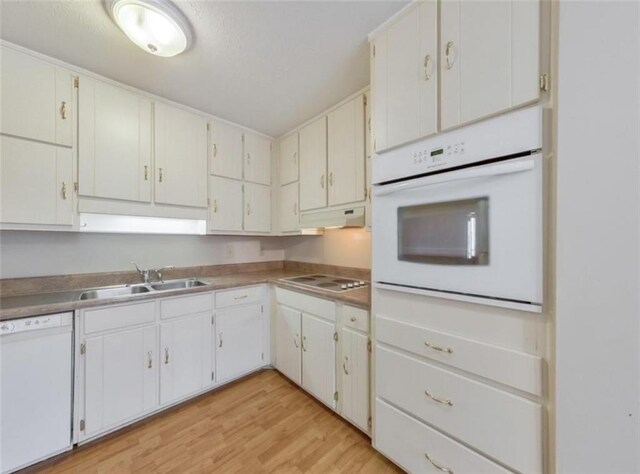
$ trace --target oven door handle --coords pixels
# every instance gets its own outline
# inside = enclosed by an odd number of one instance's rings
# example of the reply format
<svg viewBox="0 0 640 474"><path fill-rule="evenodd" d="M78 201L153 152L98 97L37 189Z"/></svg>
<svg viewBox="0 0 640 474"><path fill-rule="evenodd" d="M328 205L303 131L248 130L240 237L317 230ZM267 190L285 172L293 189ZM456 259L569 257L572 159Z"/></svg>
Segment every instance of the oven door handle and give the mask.
<svg viewBox="0 0 640 474"><path fill-rule="evenodd" d="M534 160L532 157L526 159L468 168L456 171L418 178L392 184L374 186L374 196L381 196L430 185L476 178L503 175L524 172L533 170L535 165Z"/></svg>

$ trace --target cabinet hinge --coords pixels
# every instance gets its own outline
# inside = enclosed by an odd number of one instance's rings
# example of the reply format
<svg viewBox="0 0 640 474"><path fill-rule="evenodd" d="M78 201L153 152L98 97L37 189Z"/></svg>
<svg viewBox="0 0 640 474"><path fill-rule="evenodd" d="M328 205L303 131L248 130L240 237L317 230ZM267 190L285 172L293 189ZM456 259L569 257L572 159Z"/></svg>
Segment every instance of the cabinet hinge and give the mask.
<svg viewBox="0 0 640 474"><path fill-rule="evenodd" d="M372 417L368 417L367 426L370 430L372 427Z"/></svg>
<svg viewBox="0 0 640 474"><path fill-rule="evenodd" d="M338 339L338 332L334 332L333 338L335 342L336 341L337 343Z"/></svg>
<svg viewBox="0 0 640 474"><path fill-rule="evenodd" d="M215 317L213 314L211 317L211 325L214 325L215 323Z"/></svg>
<svg viewBox="0 0 640 474"><path fill-rule="evenodd" d="M550 84L550 80L548 75L546 74L541 74L539 78L539 86L542 91L546 92L549 90Z"/></svg>
<svg viewBox="0 0 640 474"><path fill-rule="evenodd" d="M365 108L367 105L367 101L368 103L367 96L368 95L364 95L363 97L363 101Z"/></svg>
<svg viewBox="0 0 640 474"><path fill-rule="evenodd" d="M369 339L367 343L367 348L368 352L371 352L372 350L372 341Z"/></svg>
<svg viewBox="0 0 640 474"><path fill-rule="evenodd" d="M261 305L261 313L264 313L264 307L265 306Z"/></svg>
<svg viewBox="0 0 640 474"><path fill-rule="evenodd" d="M79 87L79 77L75 77L73 81L73 84L74 88L78 89Z"/></svg>
<svg viewBox="0 0 640 474"><path fill-rule="evenodd" d="M210 198L207 198L207 206L210 206Z"/></svg>
<svg viewBox="0 0 640 474"><path fill-rule="evenodd" d="M80 419L79 427L81 431L84 431L85 429L85 421L83 418L81 421Z"/></svg>
<svg viewBox="0 0 640 474"><path fill-rule="evenodd" d="M368 120L367 125L368 123L368 131L371 132L371 117L369 117Z"/></svg>
<svg viewBox="0 0 640 474"><path fill-rule="evenodd" d="M373 58L374 57L376 56L376 49L375 44L372 49Z"/></svg>
<svg viewBox="0 0 640 474"><path fill-rule="evenodd" d="M334 401L338 401L338 396L339 398L338 391L335 391L334 394Z"/></svg>
<svg viewBox="0 0 640 474"><path fill-rule="evenodd" d="M243 133L241 139L242 139L242 143L246 142L245 141L245 136Z"/></svg>
<svg viewBox="0 0 640 474"><path fill-rule="evenodd" d="M73 188L76 193L80 192L79 191L79 184L77 181L73 183Z"/></svg>
<svg viewBox="0 0 640 474"><path fill-rule="evenodd" d="M374 138L373 143L373 148L375 152L377 150L376 141Z"/></svg>
<svg viewBox="0 0 640 474"><path fill-rule="evenodd" d="M215 380L215 372L212 371L211 374L211 379L212 381Z"/></svg>
<svg viewBox="0 0 640 474"><path fill-rule="evenodd" d="M211 124L207 123L207 131L210 131L210 125Z"/></svg>
<svg viewBox="0 0 640 474"><path fill-rule="evenodd" d="M86 353L86 344L84 343L83 342L80 346L80 354L83 355Z"/></svg>
<svg viewBox="0 0 640 474"><path fill-rule="evenodd" d="M262 351L261 355L261 359L264 360L264 354Z"/></svg>

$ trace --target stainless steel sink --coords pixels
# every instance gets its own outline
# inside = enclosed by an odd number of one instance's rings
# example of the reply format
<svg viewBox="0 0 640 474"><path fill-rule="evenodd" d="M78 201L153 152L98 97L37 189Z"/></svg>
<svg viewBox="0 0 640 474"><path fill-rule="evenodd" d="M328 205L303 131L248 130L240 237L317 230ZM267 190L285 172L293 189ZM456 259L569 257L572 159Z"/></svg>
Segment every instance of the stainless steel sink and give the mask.
<svg viewBox="0 0 640 474"><path fill-rule="evenodd" d="M130 286L126 286L96 289L85 291L80 295L80 300L84 300L106 298L139 294L151 292L149 288L143 285L134 285Z"/></svg>
<svg viewBox="0 0 640 474"><path fill-rule="evenodd" d="M177 280L158 283L153 283L149 286L154 290L158 291L180 289L184 289L197 287L206 286L207 284L199 280L193 279L189 279L185 280Z"/></svg>

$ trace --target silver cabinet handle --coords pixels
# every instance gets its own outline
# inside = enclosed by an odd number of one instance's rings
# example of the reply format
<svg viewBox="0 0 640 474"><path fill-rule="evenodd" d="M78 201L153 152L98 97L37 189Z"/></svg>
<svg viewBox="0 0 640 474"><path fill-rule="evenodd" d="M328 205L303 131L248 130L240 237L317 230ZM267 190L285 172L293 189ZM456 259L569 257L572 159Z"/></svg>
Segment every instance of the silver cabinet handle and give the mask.
<svg viewBox="0 0 640 474"><path fill-rule="evenodd" d="M221 333L223 332L219 333L219 348L222 348L223 344L223 333Z"/></svg>
<svg viewBox="0 0 640 474"><path fill-rule="evenodd" d="M355 322L357 319L356 317L352 316L350 319L351 322Z"/></svg>
<svg viewBox="0 0 640 474"><path fill-rule="evenodd" d="M299 348L298 338L299 336L300 335L296 334L293 339L294 343L294 346L297 348Z"/></svg>
<svg viewBox="0 0 640 474"><path fill-rule="evenodd" d="M331 172L329 173L328 182L330 186L333 186L333 173Z"/></svg>
<svg viewBox="0 0 640 474"><path fill-rule="evenodd" d="M144 165L143 169L144 171L144 180L147 181L148 181L148 165Z"/></svg>
<svg viewBox="0 0 640 474"><path fill-rule="evenodd" d="M442 399L434 396L430 391L426 390L425 389L425 393L429 398L438 403L447 405L452 407L454 405L453 404L452 400L448 399Z"/></svg>
<svg viewBox="0 0 640 474"><path fill-rule="evenodd" d="M426 346L436 351L449 353L450 355L454 351L450 348L438 346L431 343L427 341L424 341L425 346Z"/></svg>
<svg viewBox="0 0 640 474"><path fill-rule="evenodd" d="M348 362L348 357L345 356L345 360L342 365L345 375L349 375L348 369L347 369L346 365Z"/></svg>
<svg viewBox="0 0 640 474"><path fill-rule="evenodd" d="M248 217L251 213L251 208L249 203L247 203L247 215Z"/></svg>
<svg viewBox="0 0 640 474"><path fill-rule="evenodd" d="M244 295L240 295L233 298L236 300L242 300L248 298L248 295L246 294L242 294Z"/></svg>
<svg viewBox="0 0 640 474"><path fill-rule="evenodd" d="M214 199L213 204L213 212L216 213L217 213L218 209L217 199Z"/></svg>
<svg viewBox="0 0 640 474"><path fill-rule="evenodd" d="M450 468L445 467L435 462L428 453L424 453L425 458L437 469L443 472L450 474L454 474L454 471Z"/></svg>
<svg viewBox="0 0 640 474"><path fill-rule="evenodd" d="M306 336L303 336L302 341L302 350L306 352L307 350L306 346L305 348Z"/></svg>
<svg viewBox="0 0 640 474"><path fill-rule="evenodd" d="M250 164L251 162L251 157L250 153L247 153L247 163Z"/></svg>
<svg viewBox="0 0 640 474"><path fill-rule="evenodd" d="M320 182L322 190L323 188L324 190L325 184L325 176L323 173L321 176Z"/></svg>
<svg viewBox="0 0 640 474"><path fill-rule="evenodd" d="M159 168L159 182L162 183L163 181L163 168Z"/></svg>
<svg viewBox="0 0 640 474"><path fill-rule="evenodd" d="M425 81L429 81L431 77L431 66L430 68L431 62L431 55L427 54L424 59L423 72L424 70L424 79Z"/></svg>
<svg viewBox="0 0 640 474"><path fill-rule="evenodd" d="M61 191L62 199L65 200L67 199L67 183L65 182L62 183Z"/></svg>
<svg viewBox="0 0 640 474"><path fill-rule="evenodd" d="M150 370L151 369L153 364L152 361L152 351L148 351L148 362L147 366Z"/></svg>
<svg viewBox="0 0 640 474"><path fill-rule="evenodd" d="M453 67L454 61L456 59L452 59L452 54L451 54L454 47L454 42L450 41L446 44L445 53L445 54L447 69L451 69Z"/></svg>
<svg viewBox="0 0 640 474"><path fill-rule="evenodd" d="M214 157L218 156L217 155L217 144L213 144L212 151L213 158Z"/></svg>
<svg viewBox="0 0 640 474"><path fill-rule="evenodd" d="M164 361L165 365L169 363L169 349L167 348L164 349L165 356Z"/></svg>
<svg viewBox="0 0 640 474"><path fill-rule="evenodd" d="M60 112L61 118L64 120L66 120L66 110L67 112L66 106L66 102L64 101L61 102Z"/></svg>
<svg viewBox="0 0 640 474"><path fill-rule="evenodd" d="M296 215L297 215L298 211L297 213L297 203L294 203L293 210L293 214Z"/></svg>

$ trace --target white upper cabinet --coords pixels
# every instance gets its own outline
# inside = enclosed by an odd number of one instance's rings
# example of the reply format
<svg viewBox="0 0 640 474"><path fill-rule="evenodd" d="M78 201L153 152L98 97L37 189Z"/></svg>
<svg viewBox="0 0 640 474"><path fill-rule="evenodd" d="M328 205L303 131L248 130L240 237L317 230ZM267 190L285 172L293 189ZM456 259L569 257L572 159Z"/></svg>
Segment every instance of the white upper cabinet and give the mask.
<svg viewBox="0 0 640 474"><path fill-rule="evenodd" d="M73 134L72 122L73 102L73 77L69 71L7 47L1 47L1 107L0 132L6 134L64 146L72 146Z"/></svg>
<svg viewBox="0 0 640 474"><path fill-rule="evenodd" d="M330 112L327 117L328 147L327 153L328 159L328 200L329 206L351 203L364 200L365 186L365 108L364 95L361 95Z"/></svg>
<svg viewBox="0 0 640 474"><path fill-rule="evenodd" d="M300 176L300 210L304 211L323 208L327 206L327 181L326 177L327 169L327 117L323 116L300 130L299 135L299 145L300 167L301 171Z"/></svg>
<svg viewBox="0 0 640 474"><path fill-rule="evenodd" d="M298 133L296 132L288 136L280 141L279 152L280 185L285 185L298 180L299 171L298 160L299 151L298 148Z"/></svg>
<svg viewBox="0 0 640 474"><path fill-rule="evenodd" d="M73 225L73 150L69 148L49 145L43 143L0 135L0 218L2 223L17 224Z"/></svg>
<svg viewBox="0 0 640 474"><path fill-rule="evenodd" d="M162 103L155 103L154 110L155 164L155 203L207 208L207 121L202 117L178 108Z"/></svg>
<svg viewBox="0 0 640 474"><path fill-rule="evenodd" d="M375 123L374 139L376 152L436 133L437 129L437 93L438 87L437 76L437 4L435 0L427 0L418 3L377 37L373 44L372 83L374 91Z"/></svg>
<svg viewBox="0 0 640 474"><path fill-rule="evenodd" d="M267 186L250 183L244 183L244 201L245 205L244 224L244 230L252 232L271 232L271 187Z"/></svg>
<svg viewBox="0 0 640 474"><path fill-rule="evenodd" d="M210 171L212 175L238 179L242 179L243 167L243 155L242 130L226 123L217 121L211 123Z"/></svg>
<svg viewBox="0 0 640 474"><path fill-rule="evenodd" d="M80 80L79 97L79 139L78 148L80 195L121 200L151 202L151 184L153 179L152 158L152 106L151 101L142 96L113 85L82 76Z"/></svg>
<svg viewBox="0 0 640 474"><path fill-rule="evenodd" d="M264 137L256 134L244 132L244 180L250 182L268 185L271 181L271 141Z"/></svg>
<svg viewBox="0 0 640 474"><path fill-rule="evenodd" d="M297 182L294 182L281 187L280 190L279 217L280 215L280 232L291 232L299 230L299 215L298 192L299 186Z"/></svg>
<svg viewBox="0 0 640 474"><path fill-rule="evenodd" d="M447 129L507 110L514 107L535 101L539 98L540 16L540 3L536 0L485 1L479 2L453 0L441 3L440 53L441 57L441 129Z"/></svg>
<svg viewBox="0 0 640 474"><path fill-rule="evenodd" d="M209 190L210 194L209 219L208 224L210 231L232 231L237 232L242 231L243 223L243 185L241 181L217 177L211 177Z"/></svg>

